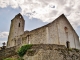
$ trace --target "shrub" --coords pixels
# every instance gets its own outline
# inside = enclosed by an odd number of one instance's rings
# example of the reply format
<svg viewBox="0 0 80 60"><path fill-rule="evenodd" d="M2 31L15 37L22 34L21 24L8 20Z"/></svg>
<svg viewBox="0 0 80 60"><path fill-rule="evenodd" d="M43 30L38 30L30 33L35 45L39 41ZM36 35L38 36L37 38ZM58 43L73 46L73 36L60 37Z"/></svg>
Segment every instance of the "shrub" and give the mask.
<svg viewBox="0 0 80 60"><path fill-rule="evenodd" d="M30 43L29 45L25 45L21 47L18 51L18 55L21 57L23 57L27 50L31 48L32 46Z"/></svg>

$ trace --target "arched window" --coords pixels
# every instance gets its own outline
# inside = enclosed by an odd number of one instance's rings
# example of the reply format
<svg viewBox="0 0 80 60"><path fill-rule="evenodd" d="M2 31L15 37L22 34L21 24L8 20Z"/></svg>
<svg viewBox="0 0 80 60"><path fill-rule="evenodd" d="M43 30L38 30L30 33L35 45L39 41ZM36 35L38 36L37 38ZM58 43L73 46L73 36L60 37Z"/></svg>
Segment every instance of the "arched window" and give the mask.
<svg viewBox="0 0 80 60"><path fill-rule="evenodd" d="M20 24L19 22L19 26L20 28Z"/></svg>
<svg viewBox="0 0 80 60"><path fill-rule="evenodd" d="M64 27L66 33L67 31L68 33L68 28L66 27Z"/></svg>

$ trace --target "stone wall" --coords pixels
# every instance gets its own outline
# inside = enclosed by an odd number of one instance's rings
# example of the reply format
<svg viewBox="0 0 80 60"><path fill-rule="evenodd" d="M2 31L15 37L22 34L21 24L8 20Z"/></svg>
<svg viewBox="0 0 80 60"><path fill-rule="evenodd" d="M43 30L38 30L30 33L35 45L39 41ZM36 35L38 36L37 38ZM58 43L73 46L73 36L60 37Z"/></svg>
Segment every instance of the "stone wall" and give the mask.
<svg viewBox="0 0 80 60"><path fill-rule="evenodd" d="M80 50L74 49L67 49L65 46L61 45L48 44L44 44L40 45L41 44L37 45L33 45L31 49L27 51L23 58L25 60L80 60Z"/></svg>
<svg viewBox="0 0 80 60"><path fill-rule="evenodd" d="M21 36L19 36L21 37L16 40L19 42L20 40L22 45L27 44L52 44L65 45L66 47L66 42L69 41L70 42L70 46L71 48L75 48L80 49L79 36L78 36L73 28L69 22L64 15L61 15L61 16L57 18L57 19L50 23L46 25L39 28L35 29L31 31L26 32L26 33ZM17 40L19 39L19 41Z"/></svg>
<svg viewBox="0 0 80 60"><path fill-rule="evenodd" d="M80 50L76 49L72 49L72 48L67 49L64 45L60 45L50 44L33 44L31 48L31 50L30 48L27 52L26 50L26 53L23 57L24 60L80 60ZM10 58L8 57L13 58L19 58L19 57L16 52L16 51L18 47L10 47L12 48L8 48L4 50L0 50L0 60L7 58Z"/></svg>
<svg viewBox="0 0 80 60"><path fill-rule="evenodd" d="M24 28L25 22L22 16L20 15L22 14L20 14L16 15L11 21L11 24L9 33L8 40L7 47L11 47L15 45L17 45L14 43L17 41L12 39L17 38L18 38L18 36L23 34L24 32Z"/></svg>
<svg viewBox="0 0 80 60"><path fill-rule="evenodd" d="M11 40L12 42L10 43L14 46L15 45L19 45L22 44L20 45L29 44L52 44L65 45L66 47L66 42L69 41L70 42L70 46L71 48L75 48L80 49L79 36L78 36L73 28L67 19L64 15L62 15L57 18L57 19L50 23L46 25L39 28L35 29L31 31L25 31L24 34L18 36Z"/></svg>
<svg viewBox="0 0 80 60"><path fill-rule="evenodd" d="M62 17L59 17L57 21L58 25L58 31L59 37L59 41L61 45L65 45L66 47L66 41L69 41L70 43L70 47L72 48L76 48L80 49L80 47L77 46L80 46L79 39L77 38L79 38L75 31L65 16L60 16ZM79 43L76 43L77 42Z"/></svg>
<svg viewBox="0 0 80 60"><path fill-rule="evenodd" d="M1 50L0 51L0 60L5 59L5 58L13 56L17 54L15 51L16 51L16 47L10 47L12 48L8 48Z"/></svg>
<svg viewBox="0 0 80 60"><path fill-rule="evenodd" d="M3 47L0 47L0 51L2 48Z"/></svg>

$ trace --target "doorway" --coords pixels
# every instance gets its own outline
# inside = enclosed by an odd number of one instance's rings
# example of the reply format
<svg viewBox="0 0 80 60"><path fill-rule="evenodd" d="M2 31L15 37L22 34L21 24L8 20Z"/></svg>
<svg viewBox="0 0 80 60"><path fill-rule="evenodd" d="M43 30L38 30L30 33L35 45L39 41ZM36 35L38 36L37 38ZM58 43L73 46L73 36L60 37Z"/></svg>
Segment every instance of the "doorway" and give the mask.
<svg viewBox="0 0 80 60"><path fill-rule="evenodd" d="M70 42L68 40L66 43L66 47L69 48L70 48Z"/></svg>

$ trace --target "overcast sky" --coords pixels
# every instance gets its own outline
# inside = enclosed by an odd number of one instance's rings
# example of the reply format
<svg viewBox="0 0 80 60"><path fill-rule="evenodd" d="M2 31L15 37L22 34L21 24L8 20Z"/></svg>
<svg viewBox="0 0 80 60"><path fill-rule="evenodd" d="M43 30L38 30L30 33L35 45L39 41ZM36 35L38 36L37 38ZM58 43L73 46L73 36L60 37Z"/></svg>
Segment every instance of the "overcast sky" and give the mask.
<svg viewBox="0 0 80 60"><path fill-rule="evenodd" d="M23 16L25 20L25 30L31 30L44 25L54 20L60 15L62 14L66 14L65 15L76 31L79 36L80 36L80 1L78 0L72 0L74 1L70 0L0 0L0 47L2 44L2 42L6 42L7 40L7 39L9 32L10 27L11 19L13 19L15 15L18 15L16 14L21 13Z"/></svg>

